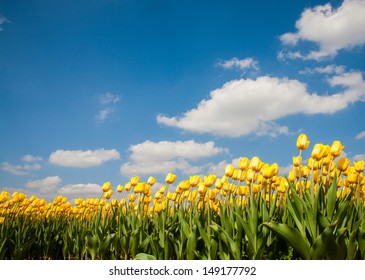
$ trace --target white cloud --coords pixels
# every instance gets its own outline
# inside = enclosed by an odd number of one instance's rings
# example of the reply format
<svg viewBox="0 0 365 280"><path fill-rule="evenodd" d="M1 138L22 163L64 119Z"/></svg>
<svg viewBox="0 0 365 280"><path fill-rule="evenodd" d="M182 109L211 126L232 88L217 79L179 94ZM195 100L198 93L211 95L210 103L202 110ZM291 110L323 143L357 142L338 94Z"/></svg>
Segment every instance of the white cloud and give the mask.
<svg viewBox="0 0 365 280"><path fill-rule="evenodd" d="M107 119L108 119L112 112L113 114L114 110L114 109L110 107L103 109L99 111L97 115L95 117L96 122L100 124L101 123L102 123Z"/></svg>
<svg viewBox="0 0 365 280"><path fill-rule="evenodd" d="M299 81L286 78L278 78L265 76L259 77L255 80L249 79L241 79L228 82L223 87L211 92L209 99L202 100L197 107L186 112L181 116L169 117L162 115L157 115L157 122L168 126L177 127L191 132L206 133L223 136L236 137L250 134L275 136L279 134L287 134L289 130L287 126L281 126L274 122L286 116L297 114L332 114L347 107L348 105L357 101L363 101L365 96L365 83L360 72L352 72L332 77L328 81L331 86L341 86L345 88L344 92L324 96L308 92L305 85Z"/></svg>
<svg viewBox="0 0 365 280"><path fill-rule="evenodd" d="M26 162L41 161L42 159L42 157L30 155L31 154L28 154L24 156L23 155L22 160Z"/></svg>
<svg viewBox="0 0 365 280"><path fill-rule="evenodd" d="M100 103L103 104L118 103L120 100L120 96L118 95L113 94L109 92L106 93L101 95L99 99Z"/></svg>
<svg viewBox="0 0 365 280"><path fill-rule="evenodd" d="M1 14L0 16L0 31L4 30L3 29L1 26L3 23L8 22L9 22L9 20L3 16Z"/></svg>
<svg viewBox="0 0 365 280"><path fill-rule="evenodd" d="M28 175L31 174L27 171L37 170L41 169L41 165L37 163L31 164L17 165L13 165L7 162L3 162L2 165L2 170L3 170L10 173L14 175Z"/></svg>
<svg viewBox="0 0 365 280"><path fill-rule="evenodd" d="M365 154L358 154L354 156L353 155L352 161L357 161L361 160L365 161Z"/></svg>
<svg viewBox="0 0 365 280"><path fill-rule="evenodd" d="M241 70L251 68L257 70L259 69L258 64L258 62L252 58L239 59L235 57L231 59L219 62L217 65L225 69L230 69L237 68Z"/></svg>
<svg viewBox="0 0 365 280"><path fill-rule="evenodd" d="M309 54L304 56L307 59L312 59L319 60L325 57L336 55L339 50L351 48L355 46L362 46L365 42L365 0L344 0L341 6L336 9L332 7L330 3L306 9L302 13L300 18L296 23L297 32L293 33L284 33L280 38L283 44L293 46L297 45L299 41L310 41L318 44L319 50L309 52Z"/></svg>
<svg viewBox="0 0 365 280"><path fill-rule="evenodd" d="M99 96L99 100L100 104L104 106L108 105L108 106L101 109L94 117L97 123L100 124L104 122L106 120L111 118L112 112L113 114L116 110L115 104L119 102L120 100L120 96L108 92Z"/></svg>
<svg viewBox="0 0 365 280"><path fill-rule="evenodd" d="M357 134L355 138L356 140L365 139L365 131L361 131L361 132Z"/></svg>
<svg viewBox="0 0 365 280"><path fill-rule="evenodd" d="M98 184L92 183L88 183L86 184L69 184L65 185L58 190L59 194L67 197L70 196L79 196L90 197L94 195L100 195L101 193L101 186Z"/></svg>
<svg viewBox="0 0 365 280"><path fill-rule="evenodd" d="M197 160L214 156L220 153L227 152L227 149L215 146L215 142L197 143L194 141L179 141L175 142L165 141L158 142L146 141L142 143L132 146L128 149L131 151L130 159L131 161L124 164L120 167L121 174L131 176L141 174L145 174L149 175L154 174L165 174L179 170L186 174L192 174L201 173L203 166L192 166L190 162L191 161Z"/></svg>
<svg viewBox="0 0 365 280"><path fill-rule="evenodd" d="M306 68L303 70L298 72L301 74L306 75L307 75L319 73L320 74L338 74L336 75L343 74L345 71L345 67L341 65L339 66L332 64L333 65L328 65L324 67L316 67L312 69L310 68Z"/></svg>
<svg viewBox="0 0 365 280"><path fill-rule="evenodd" d="M79 150L57 150L50 155L49 158L50 163L61 166L70 167L76 167L85 168L89 167L98 166L102 164L107 161L120 159L120 155L118 151L114 149L111 150L97 149L95 150L85 150L87 151Z"/></svg>
<svg viewBox="0 0 365 280"><path fill-rule="evenodd" d="M32 181L28 181L25 186L28 188L34 189L38 189L41 193L46 193L55 192L57 188L57 186L61 183L62 179L58 176L50 176L43 179L36 180Z"/></svg>

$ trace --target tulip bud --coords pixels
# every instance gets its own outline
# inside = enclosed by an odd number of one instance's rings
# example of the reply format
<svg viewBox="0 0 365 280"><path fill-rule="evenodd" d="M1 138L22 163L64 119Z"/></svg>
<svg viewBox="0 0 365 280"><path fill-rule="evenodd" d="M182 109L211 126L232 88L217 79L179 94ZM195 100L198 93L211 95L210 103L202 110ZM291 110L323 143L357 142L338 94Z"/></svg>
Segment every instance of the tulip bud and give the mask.
<svg viewBox="0 0 365 280"><path fill-rule="evenodd" d="M110 182L105 182L102 187L102 190L104 193L110 190L112 186Z"/></svg>
<svg viewBox="0 0 365 280"><path fill-rule="evenodd" d="M344 148L344 146L340 143L342 142L335 140L337 141L334 141L330 148L330 154L334 157L338 157L341 153Z"/></svg>
<svg viewBox="0 0 365 280"><path fill-rule="evenodd" d="M342 172L346 171L350 163L350 160L346 159L348 158L342 157L338 160L337 164L337 168Z"/></svg>
<svg viewBox="0 0 365 280"><path fill-rule="evenodd" d="M225 169L225 175L228 177L232 177L233 174L235 169L232 164L228 164Z"/></svg>
<svg viewBox="0 0 365 280"><path fill-rule="evenodd" d="M200 181L200 177L197 175L193 175L195 176L190 176L189 182L192 187L194 187L198 185Z"/></svg>
<svg viewBox="0 0 365 280"><path fill-rule="evenodd" d="M250 163L248 158L244 157L246 158L240 158L239 161L239 169L243 170L247 170L249 166L249 162Z"/></svg>
<svg viewBox="0 0 365 280"><path fill-rule="evenodd" d="M297 141L296 145L299 150L306 150L308 147L310 143L310 141L309 141L307 136L304 134L300 134L297 139Z"/></svg>
<svg viewBox="0 0 365 280"><path fill-rule="evenodd" d="M152 176L151 175L148 179L147 184L151 186L154 184L155 184L156 180L157 179Z"/></svg>
<svg viewBox="0 0 365 280"><path fill-rule="evenodd" d="M172 173L168 173L165 179L166 184L171 184L175 181L176 177L176 175Z"/></svg>
<svg viewBox="0 0 365 280"><path fill-rule="evenodd" d="M302 163L302 157L300 156L295 156L297 157L293 157L293 166L295 167L299 167Z"/></svg>
<svg viewBox="0 0 365 280"><path fill-rule="evenodd" d="M360 173L364 171L365 166L365 162L362 160L360 160L353 163L353 164L356 172Z"/></svg>
<svg viewBox="0 0 365 280"><path fill-rule="evenodd" d="M262 167L264 163L261 161L259 157L253 157L250 162L249 167L250 168L254 171L256 172L260 171L260 170Z"/></svg>

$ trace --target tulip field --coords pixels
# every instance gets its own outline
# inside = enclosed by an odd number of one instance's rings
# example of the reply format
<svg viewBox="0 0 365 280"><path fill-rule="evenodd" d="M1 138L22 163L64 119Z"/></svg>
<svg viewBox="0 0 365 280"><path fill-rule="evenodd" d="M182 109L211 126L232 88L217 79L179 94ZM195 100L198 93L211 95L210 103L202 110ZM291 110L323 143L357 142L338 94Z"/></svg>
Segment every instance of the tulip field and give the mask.
<svg viewBox="0 0 365 280"><path fill-rule="evenodd" d="M365 192L364 161L351 161L340 154L345 148L339 140L329 144L318 143L310 147L310 142L304 133L297 138L298 154L293 155L293 168L287 175L279 175L280 167L275 163L264 163L257 157L240 159L236 167L228 163L221 178L214 174L194 175L178 180L175 174L168 173L164 181L157 185L153 176L143 183L137 175L124 185L112 186L110 182L105 182L100 189L100 197L71 200L60 196L49 202L34 196L30 197L18 192L10 193L0 190L0 260L20 259L115 260L147 259L172 260L238 260L242 259L257 260L305 260L309 259L324 260L365 259ZM310 158L302 158L303 150L311 149Z"/></svg>

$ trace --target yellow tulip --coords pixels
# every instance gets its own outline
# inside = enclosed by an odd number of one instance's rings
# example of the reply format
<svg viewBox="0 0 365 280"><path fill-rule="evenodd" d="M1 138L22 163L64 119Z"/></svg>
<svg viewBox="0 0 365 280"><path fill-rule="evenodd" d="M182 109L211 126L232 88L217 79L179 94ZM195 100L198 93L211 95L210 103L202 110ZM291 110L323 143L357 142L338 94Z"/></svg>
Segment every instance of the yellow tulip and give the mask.
<svg viewBox="0 0 365 280"><path fill-rule="evenodd" d="M139 176L135 176L133 177L132 177L130 182L133 187L137 185L139 181L140 177L139 179Z"/></svg>
<svg viewBox="0 0 365 280"><path fill-rule="evenodd" d="M119 192L119 193L123 191L124 187L122 185L118 185L117 188L117 192Z"/></svg>
<svg viewBox="0 0 365 280"><path fill-rule="evenodd" d="M108 181L109 182L105 182L102 186L102 190L104 193L108 192L111 188L112 186L110 182Z"/></svg>
<svg viewBox="0 0 365 280"><path fill-rule="evenodd" d="M175 181L176 177L176 175L172 173L168 173L165 179L166 184L171 184Z"/></svg>
<svg viewBox="0 0 365 280"><path fill-rule="evenodd" d="M4 223L5 219L5 217L0 217L0 225Z"/></svg>
<svg viewBox="0 0 365 280"><path fill-rule="evenodd" d="M344 147L341 143L340 141L336 140L332 143L332 144L330 148L330 154L334 157L338 157L341 153L344 148Z"/></svg>
<svg viewBox="0 0 365 280"><path fill-rule="evenodd" d="M246 171L248 169L249 165L250 162L248 158L244 157L246 158L240 158L239 161L239 169Z"/></svg>
<svg viewBox="0 0 365 280"><path fill-rule="evenodd" d="M310 141L309 141L307 136L304 134L300 134L297 139L296 145L299 150L306 150L308 147L310 143Z"/></svg>
<svg viewBox="0 0 365 280"><path fill-rule="evenodd" d="M353 163L353 164L356 171L356 172L361 173L364 171L365 166L365 162L362 160L360 160Z"/></svg>
<svg viewBox="0 0 365 280"><path fill-rule="evenodd" d="M249 187L247 186L239 186L238 193L240 196L247 196L249 193Z"/></svg>
<svg viewBox="0 0 365 280"><path fill-rule="evenodd" d="M342 157L338 160L337 164L337 168L342 172L346 171L350 163L350 160L346 159L348 158Z"/></svg>
<svg viewBox="0 0 365 280"><path fill-rule="evenodd" d="M319 168L318 161L317 161L311 157L308 159L308 163L307 165L310 169L317 170Z"/></svg>
<svg viewBox="0 0 365 280"><path fill-rule="evenodd" d="M155 184L156 182L156 178L152 176L151 175L148 179L147 184L151 186Z"/></svg>
<svg viewBox="0 0 365 280"><path fill-rule="evenodd" d="M189 180L190 186L194 187L198 186L198 185L200 181L200 176L196 175L192 175L194 176L190 176Z"/></svg>
<svg viewBox="0 0 365 280"><path fill-rule="evenodd" d="M299 167L302 163L302 157L300 156L297 156L293 157L293 166L295 167Z"/></svg>
<svg viewBox="0 0 365 280"><path fill-rule="evenodd" d="M228 177L232 177L233 174L235 169L232 164L228 164L225 169L225 175Z"/></svg>
<svg viewBox="0 0 365 280"><path fill-rule="evenodd" d="M142 183L138 183L134 188L134 193L143 193L145 189L146 185L144 182Z"/></svg>
<svg viewBox="0 0 365 280"><path fill-rule="evenodd" d="M264 164L260 159L259 157L253 157L250 162L249 167L250 168L254 171L256 172L260 171L260 170Z"/></svg>
<svg viewBox="0 0 365 280"><path fill-rule="evenodd" d="M104 193L104 198L108 199L112 196L113 192L111 189L109 190L108 191Z"/></svg>
<svg viewBox="0 0 365 280"><path fill-rule="evenodd" d="M9 193L5 191L2 191L1 195L0 193L0 203L2 203L6 202L9 198Z"/></svg>
<svg viewBox="0 0 365 280"><path fill-rule="evenodd" d="M318 144L315 144L312 150L312 151L311 155L313 159L318 160L320 160L322 156L321 155L324 145L320 143L316 143Z"/></svg>
<svg viewBox="0 0 365 280"><path fill-rule="evenodd" d="M205 186L209 188L214 185L214 184L216 180L216 175L212 174L211 174L207 176L204 176L204 182Z"/></svg>

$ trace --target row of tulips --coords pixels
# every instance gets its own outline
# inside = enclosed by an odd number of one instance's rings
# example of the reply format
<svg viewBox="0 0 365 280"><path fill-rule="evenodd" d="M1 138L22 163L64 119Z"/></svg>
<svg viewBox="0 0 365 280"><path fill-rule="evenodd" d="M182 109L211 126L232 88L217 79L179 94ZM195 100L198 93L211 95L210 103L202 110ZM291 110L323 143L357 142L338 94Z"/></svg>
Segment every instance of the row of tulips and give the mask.
<svg viewBox="0 0 365 280"><path fill-rule="evenodd" d="M59 196L50 203L34 196L27 198L24 194L15 192L11 195L4 191L0 194L0 259L365 259L365 192L364 161L351 162L348 158L340 157L344 147L338 140L331 145L315 144L308 159L303 161L302 152L308 148L310 143L306 135L302 134L297 138L298 155L293 157L293 169L284 177L279 175L279 166L275 163L271 164L262 162L258 157L240 159L237 166L227 165L221 178L213 174L205 176L194 175L177 183L175 174L169 173L166 177L164 185L156 189L156 179L151 177L143 183L137 175L127 183L113 188L110 182L103 183L100 198L76 199L73 204L65 197Z"/></svg>

